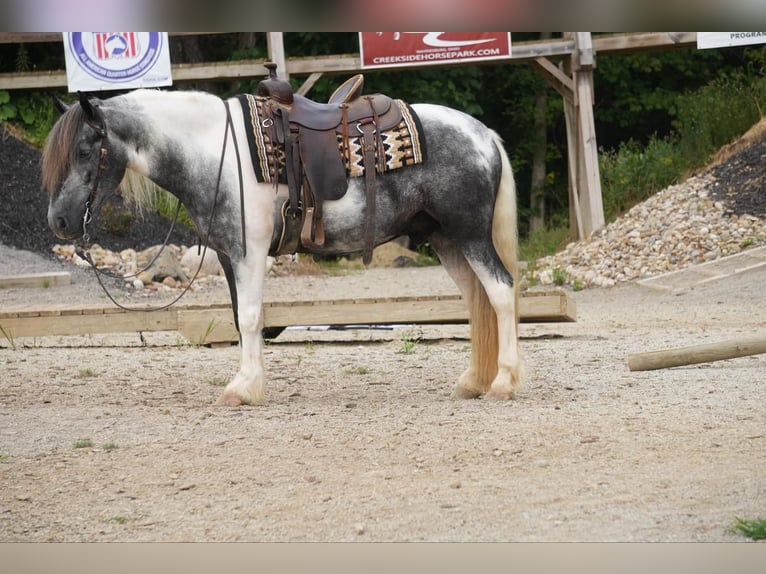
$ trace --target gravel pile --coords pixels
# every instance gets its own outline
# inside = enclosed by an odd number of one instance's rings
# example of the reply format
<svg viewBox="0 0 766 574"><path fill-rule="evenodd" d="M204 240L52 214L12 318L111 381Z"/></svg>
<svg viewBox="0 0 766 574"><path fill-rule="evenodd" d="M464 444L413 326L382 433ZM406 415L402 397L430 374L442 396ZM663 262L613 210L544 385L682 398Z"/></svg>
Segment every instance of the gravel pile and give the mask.
<svg viewBox="0 0 766 574"><path fill-rule="evenodd" d="M571 244L555 255L539 259L530 274L531 281L546 285L564 283L578 287L597 286L608 287L620 282L649 277L734 254L748 248L766 244L766 133L762 135L720 163L681 183L669 187L634 207L618 219L585 239Z"/></svg>

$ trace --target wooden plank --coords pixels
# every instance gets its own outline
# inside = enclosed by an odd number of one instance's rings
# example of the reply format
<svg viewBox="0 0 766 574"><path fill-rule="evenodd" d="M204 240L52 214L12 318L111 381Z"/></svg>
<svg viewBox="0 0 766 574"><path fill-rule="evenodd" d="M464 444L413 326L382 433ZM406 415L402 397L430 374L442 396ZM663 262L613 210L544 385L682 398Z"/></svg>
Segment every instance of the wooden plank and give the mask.
<svg viewBox="0 0 766 574"><path fill-rule="evenodd" d="M766 338L753 338L737 339L720 342L690 346L630 355L628 361L630 371L636 371L653 370L708 362L766 353Z"/></svg>
<svg viewBox="0 0 766 574"><path fill-rule="evenodd" d="M116 307L64 308L5 312L0 313L0 327L11 338L57 335L78 335L102 333L166 331L178 331L194 344L238 341L230 304L218 304L211 306L179 306L160 311L125 311ZM332 325L408 323L425 324L465 323L469 320L466 306L459 295L311 301L267 302L264 306L264 327L283 327L299 325ZM571 322L576 320L575 301L565 292L525 293L520 300L520 322Z"/></svg>
<svg viewBox="0 0 766 574"><path fill-rule="evenodd" d="M613 53L635 52L643 50L656 49L683 48L696 47L697 37L697 32L646 32L642 33L593 35L593 46L596 52Z"/></svg>
<svg viewBox="0 0 766 574"><path fill-rule="evenodd" d="M31 288L42 287L46 288L63 285L69 285L71 282L71 274L68 272L51 272L49 273L36 273L6 276L0 277L0 288Z"/></svg>
<svg viewBox="0 0 766 574"><path fill-rule="evenodd" d="M84 315L82 310L50 316L38 315L0 318L0 325L5 336L15 339L21 337L53 336L66 335L81 335L101 333L121 333L147 331L176 331L178 325L176 312L172 310L151 312L89 313Z"/></svg>
<svg viewBox="0 0 766 574"><path fill-rule="evenodd" d="M239 337L235 327L231 305L224 308L192 309L179 308L178 312L177 331L193 344L209 344L238 341Z"/></svg>

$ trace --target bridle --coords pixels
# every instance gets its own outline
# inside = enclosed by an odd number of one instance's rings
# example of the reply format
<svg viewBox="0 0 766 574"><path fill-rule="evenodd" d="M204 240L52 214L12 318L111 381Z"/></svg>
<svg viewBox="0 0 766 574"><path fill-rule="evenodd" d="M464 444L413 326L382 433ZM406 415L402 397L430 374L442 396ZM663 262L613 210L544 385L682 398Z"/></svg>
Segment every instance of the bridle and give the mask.
<svg viewBox="0 0 766 574"><path fill-rule="evenodd" d="M101 178L105 168L108 154L107 141L107 133L105 119L101 114L101 125L98 125L94 122L86 119L86 123L100 136L101 140L99 155L99 161L91 190L85 204L85 212L83 218L83 241L88 242L90 238L86 227L92 222L92 215L91 206L95 212L96 207L95 202Z"/></svg>
<svg viewBox="0 0 766 574"><path fill-rule="evenodd" d="M201 256L199 265L189 282L182 292L167 304L157 307L127 307L116 301L102 281L101 275L122 279L136 277L151 267L157 260L167 246L179 216L182 202L178 199L174 216L169 230L160 248L150 261L140 270L128 275L119 275L99 269L80 240L75 241L75 252L91 266L102 289L113 304L126 311L158 311L167 309L179 301L190 289L199 274L205 259L212 225L216 211L229 130L230 130L235 149L238 169L241 206L241 220L243 257L246 253L244 202L244 189L239 149L228 102L223 100L226 111L226 123L216 186L204 243L198 244L198 252ZM100 125L90 119L84 120L101 138L98 164L92 187L85 204L82 241L86 244L91 240L86 227L92 222L92 215L105 197L98 198L98 190L106 165L108 154L108 135L105 117L99 112Z"/></svg>

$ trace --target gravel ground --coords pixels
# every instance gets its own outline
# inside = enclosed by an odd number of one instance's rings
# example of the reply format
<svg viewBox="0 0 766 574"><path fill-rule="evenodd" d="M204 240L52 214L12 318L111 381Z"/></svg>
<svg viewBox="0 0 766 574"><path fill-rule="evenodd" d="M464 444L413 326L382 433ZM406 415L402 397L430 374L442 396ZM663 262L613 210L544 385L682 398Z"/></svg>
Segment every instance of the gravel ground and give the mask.
<svg viewBox="0 0 766 574"><path fill-rule="evenodd" d="M0 541L744 541L730 529L736 517L761 518L766 507L766 409L766 357L758 356L658 371L630 372L625 364L630 353L754 336L763 332L762 286L766 276L762 270L672 295L628 284L573 293L579 309L576 324L522 325L522 348L528 360L529 383L516 400L506 403L452 400L449 395L468 358L467 326L414 327L406 331L286 332L266 347L269 404L255 408L224 408L212 406L238 362L238 347L212 349L177 344L177 338L123 336L66 338L0 347ZM286 297L304 295L319 287L327 294L375 293L382 281L394 294L449 288L441 268L371 270L338 278L282 277L269 279L269 291ZM420 341L406 353L404 339ZM59 289L35 290L48 296Z"/></svg>

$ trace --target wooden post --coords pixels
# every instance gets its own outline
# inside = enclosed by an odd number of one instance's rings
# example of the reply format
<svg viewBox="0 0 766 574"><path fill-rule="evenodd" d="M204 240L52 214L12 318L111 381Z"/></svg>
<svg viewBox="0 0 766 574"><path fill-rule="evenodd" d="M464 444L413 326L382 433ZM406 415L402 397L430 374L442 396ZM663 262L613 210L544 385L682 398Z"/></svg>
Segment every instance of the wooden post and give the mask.
<svg viewBox="0 0 766 574"><path fill-rule="evenodd" d="M277 74L278 78L285 81L289 80L289 75L287 69L282 32L267 32L267 47L269 56L269 60L277 64Z"/></svg>
<svg viewBox="0 0 766 574"><path fill-rule="evenodd" d="M751 338L747 339L738 339L715 343L705 344L630 355L628 359L628 367L632 371L652 370L721 360L766 353L766 338Z"/></svg>
<svg viewBox="0 0 766 574"><path fill-rule="evenodd" d="M544 57L535 58L532 63L543 75L546 80L563 96L566 126L569 180L569 203L570 235L577 239L582 239L605 225L598 159L598 153L593 112L593 70L595 66L595 58L591 36L588 32L566 32L563 37L574 41L574 50L568 61L561 62L561 70Z"/></svg>
<svg viewBox="0 0 766 574"><path fill-rule="evenodd" d="M577 137L577 146L579 159L577 167L580 208L582 219L582 231L585 237L605 225L598 159L598 154L593 111L594 98L593 83L593 70L595 66L595 56L590 32L575 32L575 50L571 58L574 88L574 106Z"/></svg>

